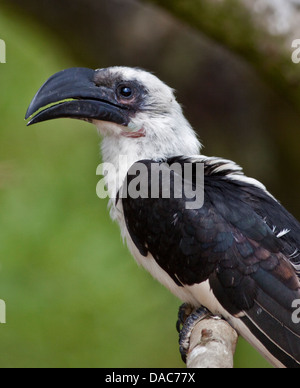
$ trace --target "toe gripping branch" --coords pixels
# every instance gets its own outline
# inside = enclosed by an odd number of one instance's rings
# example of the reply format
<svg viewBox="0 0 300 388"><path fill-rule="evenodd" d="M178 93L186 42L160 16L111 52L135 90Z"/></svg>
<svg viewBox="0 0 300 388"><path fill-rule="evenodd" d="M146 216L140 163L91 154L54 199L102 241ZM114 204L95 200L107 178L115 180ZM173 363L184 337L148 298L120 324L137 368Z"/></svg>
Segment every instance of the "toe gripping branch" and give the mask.
<svg viewBox="0 0 300 388"><path fill-rule="evenodd" d="M184 304L179 308L178 319L176 326L177 330L179 334L179 348L182 359L184 363L186 363L187 355L189 350L191 333L197 324L204 319L213 315L209 312L206 308L202 307L195 309L188 304Z"/></svg>

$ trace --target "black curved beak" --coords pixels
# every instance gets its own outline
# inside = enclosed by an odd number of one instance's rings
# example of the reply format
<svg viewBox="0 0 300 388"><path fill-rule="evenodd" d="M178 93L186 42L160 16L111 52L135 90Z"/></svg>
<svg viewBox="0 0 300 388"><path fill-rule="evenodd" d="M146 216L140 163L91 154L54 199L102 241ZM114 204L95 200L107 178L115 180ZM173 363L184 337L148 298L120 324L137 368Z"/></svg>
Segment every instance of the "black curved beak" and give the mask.
<svg viewBox="0 0 300 388"><path fill-rule="evenodd" d="M25 119L29 119L33 114L38 113L28 122L27 126L45 121L60 118L72 118L90 121L95 120L107 121L126 126L129 124L129 112L128 108L120 105L116 100L114 91L107 87L95 84L96 71L86 68L71 68L60 72L52 76L39 90L32 101L27 111Z"/></svg>

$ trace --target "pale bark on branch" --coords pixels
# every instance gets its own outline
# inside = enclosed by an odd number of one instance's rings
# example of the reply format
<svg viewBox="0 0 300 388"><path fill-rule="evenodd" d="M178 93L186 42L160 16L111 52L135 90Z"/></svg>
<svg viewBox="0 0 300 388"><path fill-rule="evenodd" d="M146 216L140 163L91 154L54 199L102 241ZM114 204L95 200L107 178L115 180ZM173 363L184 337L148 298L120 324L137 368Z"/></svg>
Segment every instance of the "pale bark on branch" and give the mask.
<svg viewBox="0 0 300 388"><path fill-rule="evenodd" d="M238 335L234 329L225 321L221 319L213 317L210 317L199 322L192 331L190 339L190 348L187 357L187 368L233 368L233 359L238 339Z"/></svg>

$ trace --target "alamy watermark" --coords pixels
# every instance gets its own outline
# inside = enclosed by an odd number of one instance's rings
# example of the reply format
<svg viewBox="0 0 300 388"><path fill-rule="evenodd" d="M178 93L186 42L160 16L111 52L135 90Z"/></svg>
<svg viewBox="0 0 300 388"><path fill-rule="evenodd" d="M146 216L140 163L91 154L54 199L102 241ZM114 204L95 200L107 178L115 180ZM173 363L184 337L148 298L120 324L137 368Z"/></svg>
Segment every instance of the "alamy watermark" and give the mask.
<svg viewBox="0 0 300 388"><path fill-rule="evenodd" d="M298 64L300 63L300 39L295 39L292 43L292 48L295 49L292 54L292 59L293 63Z"/></svg>
<svg viewBox="0 0 300 388"><path fill-rule="evenodd" d="M292 306L291 306L294 310L292 314L292 322L295 324L299 324L300 322L300 299L296 299L292 302Z"/></svg>
<svg viewBox="0 0 300 388"><path fill-rule="evenodd" d="M0 300L0 324L6 324L6 304L4 300Z"/></svg>
<svg viewBox="0 0 300 388"><path fill-rule="evenodd" d="M0 39L0 63L6 63L6 44L4 40Z"/></svg>
<svg viewBox="0 0 300 388"><path fill-rule="evenodd" d="M108 197L112 199L120 198L165 199L183 199L185 203L185 208L193 210L202 208L204 203L204 163L173 163L173 164L153 162L146 163L138 162L130 167L127 156L119 156L119 166L109 163L104 163L99 165L97 169L97 175L104 177L98 182L96 191L99 198L103 199ZM127 177L122 176L119 171L127 171Z"/></svg>

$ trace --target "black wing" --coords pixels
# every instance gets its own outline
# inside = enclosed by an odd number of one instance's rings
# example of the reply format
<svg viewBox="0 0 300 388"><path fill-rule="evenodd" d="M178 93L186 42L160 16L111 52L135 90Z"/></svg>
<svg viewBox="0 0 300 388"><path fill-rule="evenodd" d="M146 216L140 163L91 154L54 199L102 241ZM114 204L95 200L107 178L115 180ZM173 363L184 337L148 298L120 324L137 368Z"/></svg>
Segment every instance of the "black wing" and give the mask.
<svg viewBox="0 0 300 388"><path fill-rule="evenodd" d="M300 224L280 204L261 188L238 178L240 173L235 175L230 168L226 169L225 162L205 164L204 197L204 205L198 210L186 210L187 198L180 198L151 198L151 164L160 162L142 161L148 172L148 198L139 197L134 199L129 196L122 199L126 223L131 237L143 256L150 252L159 265L166 271L178 286L198 284L208 279L213 292L223 307L232 315L240 315L243 322L270 353L283 364L288 367L300 367L300 324L294 323L292 319L294 311L293 301L300 299L300 285L296 270L296 262L292 264L292 256L295 261L300 244ZM170 165L175 162L183 164L188 161L182 157L167 161ZM126 184L127 188L137 175L128 175ZM171 185L174 184L176 172L171 171ZM282 237L278 238L276 234L285 229ZM194 172L193 180L197 178Z"/></svg>

